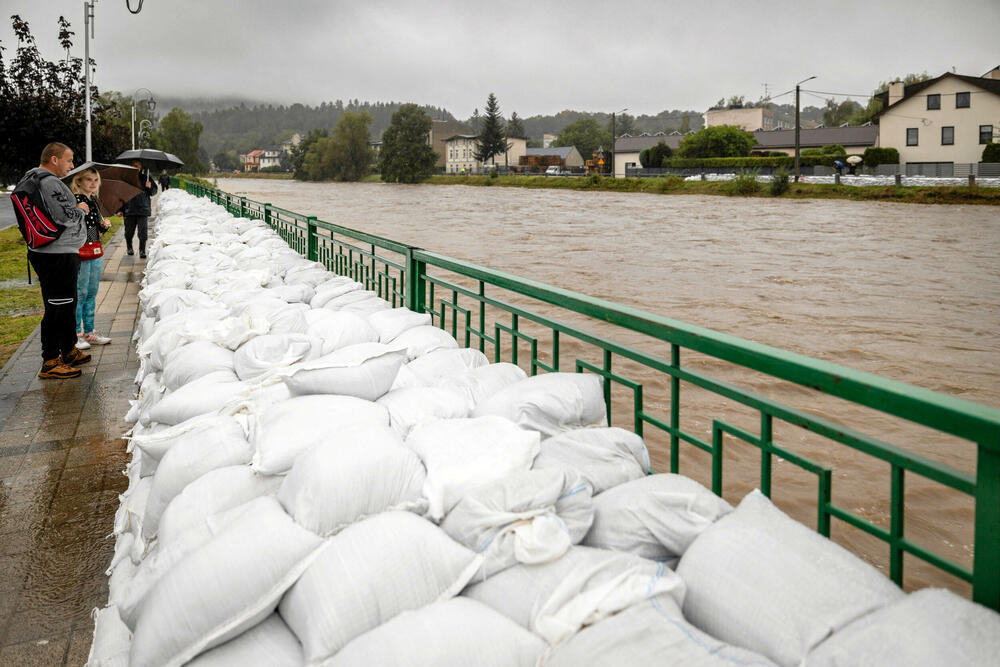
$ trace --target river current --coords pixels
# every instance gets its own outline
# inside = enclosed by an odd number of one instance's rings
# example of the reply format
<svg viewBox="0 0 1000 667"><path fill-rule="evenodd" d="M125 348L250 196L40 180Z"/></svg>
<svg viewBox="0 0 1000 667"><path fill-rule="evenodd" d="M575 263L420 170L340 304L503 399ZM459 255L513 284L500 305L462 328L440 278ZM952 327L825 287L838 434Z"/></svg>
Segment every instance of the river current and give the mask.
<svg viewBox="0 0 1000 667"><path fill-rule="evenodd" d="M219 179L219 188L327 221L686 322L987 405L1000 407L1000 214L995 207L892 204L833 200L780 200L451 186L315 183L273 180ZM975 471L975 447L791 386L719 369L718 361L694 355L689 365L807 411L831 418L968 473ZM833 502L880 526L889 525L889 467L789 425L775 426L775 440L834 469ZM972 504L968 497L912 475L906 477L906 537L969 567L972 554ZM774 499L794 517L815 526L816 478L779 459L775 463ZM697 403L681 426L710 440L711 419L724 418L757 434L754 415L696 390L683 394ZM759 454L751 446L727 440L725 494L731 502L759 482ZM888 561L886 545L836 520L832 536L883 569ZM965 585L907 556L906 588L935 584L966 592ZM707 483L708 457L688 446L682 457L682 472ZM646 438L657 471L669 469L668 440L647 430ZM647 405L670 401L648 391Z"/></svg>

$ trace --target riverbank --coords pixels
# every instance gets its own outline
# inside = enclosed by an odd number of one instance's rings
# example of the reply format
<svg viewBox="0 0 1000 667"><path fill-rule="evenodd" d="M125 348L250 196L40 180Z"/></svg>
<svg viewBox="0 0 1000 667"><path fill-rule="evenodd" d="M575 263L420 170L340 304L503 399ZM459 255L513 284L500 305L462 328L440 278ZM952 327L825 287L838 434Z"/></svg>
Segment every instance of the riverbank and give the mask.
<svg viewBox="0 0 1000 667"><path fill-rule="evenodd" d="M6 363L21 344L40 322L43 313L40 288L33 271L31 285L27 281L27 266L25 245L18 228L14 226L0 231L0 368ZM122 217L110 217L112 225L105 239L111 239L122 224Z"/></svg>
<svg viewBox="0 0 1000 667"><path fill-rule="evenodd" d="M651 194L683 194L741 196L772 199L835 199L930 204L971 204L1000 206L1000 188L959 186L861 186L807 183L790 183L787 192L779 196L771 195L769 182L760 182L758 191L750 194L735 192L733 181L716 181L686 180L676 177L640 179L636 178L574 177L565 178L511 175L494 177L470 175L434 175L426 182L432 184L556 189L565 190L626 192L639 192Z"/></svg>

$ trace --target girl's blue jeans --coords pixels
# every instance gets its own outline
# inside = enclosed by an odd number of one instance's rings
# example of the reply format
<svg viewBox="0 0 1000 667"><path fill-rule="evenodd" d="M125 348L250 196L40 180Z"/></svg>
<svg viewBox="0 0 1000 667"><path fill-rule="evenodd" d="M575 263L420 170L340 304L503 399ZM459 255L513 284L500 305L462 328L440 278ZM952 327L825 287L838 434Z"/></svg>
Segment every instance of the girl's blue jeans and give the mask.
<svg viewBox="0 0 1000 667"><path fill-rule="evenodd" d="M76 325L78 332L89 333L94 331L94 317L96 302L102 270L103 257L99 257L94 259L80 262L80 268L77 283Z"/></svg>

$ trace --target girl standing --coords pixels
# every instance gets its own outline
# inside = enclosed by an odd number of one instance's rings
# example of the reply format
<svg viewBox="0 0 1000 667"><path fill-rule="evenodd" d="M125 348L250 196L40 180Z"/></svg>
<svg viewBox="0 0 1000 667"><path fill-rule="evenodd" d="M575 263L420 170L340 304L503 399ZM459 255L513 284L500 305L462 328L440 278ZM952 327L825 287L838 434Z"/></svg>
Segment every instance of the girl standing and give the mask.
<svg viewBox="0 0 1000 667"><path fill-rule="evenodd" d="M76 309L77 349L89 349L92 344L103 345L110 343L110 338L97 334L94 330L94 316L96 301L102 269L103 249L101 242L101 234L109 228L110 224L101 215L97 199L100 183L100 174L94 169L88 169L74 176L70 187L78 202L86 202L91 209L85 218L87 241L80 249L80 266L77 284L77 305Z"/></svg>

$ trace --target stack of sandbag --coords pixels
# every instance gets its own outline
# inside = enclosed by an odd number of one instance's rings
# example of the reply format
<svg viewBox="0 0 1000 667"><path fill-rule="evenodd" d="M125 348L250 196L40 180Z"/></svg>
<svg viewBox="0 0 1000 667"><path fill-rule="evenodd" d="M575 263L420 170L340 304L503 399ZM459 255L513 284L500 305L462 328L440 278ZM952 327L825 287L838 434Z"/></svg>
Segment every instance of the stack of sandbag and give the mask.
<svg viewBox="0 0 1000 667"><path fill-rule="evenodd" d="M173 189L164 193L140 298L141 315L135 338L140 364L131 411L129 484L115 518L116 551L109 568L109 606L97 611L90 665L621 665L837 664L876 649L863 618L903 637L909 624L925 635L910 653L973 665L994 632L995 615L954 597L908 597L859 560L787 518L758 493L747 497L736 510L696 482L678 475L650 475L649 455L640 436L606 424L605 386L596 374L555 373L530 378L516 365L492 362L433 325L429 315L394 307L361 284L298 256L261 221L233 217L216 205ZM950 624L926 611L936 605L956 620ZM936 640L946 632L957 638L949 647ZM782 588L771 576L792 577Z"/></svg>

